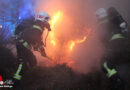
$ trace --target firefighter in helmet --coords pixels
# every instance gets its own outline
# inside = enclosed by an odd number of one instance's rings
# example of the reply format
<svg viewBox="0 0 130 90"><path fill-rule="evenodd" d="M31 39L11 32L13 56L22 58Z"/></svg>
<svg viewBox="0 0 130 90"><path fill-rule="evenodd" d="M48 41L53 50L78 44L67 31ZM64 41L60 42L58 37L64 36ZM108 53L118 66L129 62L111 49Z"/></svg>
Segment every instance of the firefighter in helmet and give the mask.
<svg viewBox="0 0 130 90"><path fill-rule="evenodd" d="M44 49L44 43L42 41L42 33L43 33L45 28L48 29L48 32L51 31L50 24L48 22L50 18L50 17L47 12L42 11L44 12L40 12L36 17L37 18L32 17L24 19L16 28L15 33L15 37L17 53L17 57L19 65L18 64L17 70L13 77L14 79L19 81L20 79L21 81L22 76L21 76L26 70L31 68L35 66L36 66L37 62L36 63L36 59L34 55L31 50L34 49L35 51L39 51L40 52L42 56L47 57L47 56Z"/></svg>
<svg viewBox="0 0 130 90"><path fill-rule="evenodd" d="M105 52L102 63L102 68L104 72L111 82L111 90L120 90L118 89L124 90L124 83L122 79L119 74L118 70L118 66L125 62L126 63L124 60L123 54L126 50L126 45L125 43L127 39L127 35L126 35L128 31L126 30L127 26L127 24L126 22L118 12L115 8L111 7L107 10L103 8L101 8L96 11L96 15L98 19L98 21L99 27L101 31L100 30L100 35L106 49L105 48Z"/></svg>

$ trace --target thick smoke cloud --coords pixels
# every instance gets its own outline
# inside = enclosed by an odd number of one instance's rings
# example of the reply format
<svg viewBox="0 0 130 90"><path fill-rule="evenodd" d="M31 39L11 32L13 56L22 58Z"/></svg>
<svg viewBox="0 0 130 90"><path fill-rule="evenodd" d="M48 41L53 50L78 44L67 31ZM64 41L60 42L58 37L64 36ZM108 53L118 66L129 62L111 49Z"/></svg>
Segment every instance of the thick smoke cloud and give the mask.
<svg viewBox="0 0 130 90"><path fill-rule="evenodd" d="M88 5L85 5L86 1L80 0L82 1L76 0L52 0L48 1L44 0L41 0L37 2L37 6L36 12L45 11L46 11L51 14L51 13L59 11L59 10L63 12L63 14L67 17L63 18L63 19L61 23L64 24L59 26L61 27L57 29L59 29L56 36L59 36L57 37L60 41L60 48L61 49L57 48L56 47L57 51L53 53L60 57L67 57L64 59L68 59L73 60L73 64L71 65L70 65L74 70L82 72L86 72L90 71L90 69L96 66L97 68L99 61L99 60L101 57L102 51L102 47L101 49L100 42L97 40L93 38L96 36L92 37L88 37L87 41L82 44L76 45L71 53L68 53L70 54L64 52L66 48L63 47L66 46L68 40L74 40L78 38L81 38L81 36L85 36L87 29L91 28L91 24L92 22L90 12ZM61 42L61 41L65 41L63 42ZM93 33L92 35L94 35ZM62 43L66 43L64 44Z"/></svg>
<svg viewBox="0 0 130 90"><path fill-rule="evenodd" d="M63 18L66 19L62 22L63 26L61 24L59 32L58 33L59 38L63 41L71 39L80 38L80 36L85 35L87 30L90 29L91 31L91 32L88 38L85 42L81 44L77 44L74 48L74 50L67 56L70 59L74 60L74 62L71 66L73 69L77 71L86 73L100 68L100 66L99 68L101 58L103 54L104 47L101 42L98 38L96 33L95 32L97 29L97 24L96 20L95 13L98 8L106 8L106 9L112 6L116 7L117 9L123 16L127 21L127 22L129 21L128 14L129 14L128 9L128 4L129 0L114 0L116 1L110 0L99 0L97 3L97 0L38 0L34 3L36 3L36 8L35 12L37 13L41 11L46 11L50 14L51 14L59 10L64 12L64 14L69 18ZM56 51L60 53L61 53L63 48L58 50ZM76 29L79 32L77 33L76 34ZM70 23L69 21L70 19ZM61 45L63 45L62 43ZM58 53L57 55L59 55Z"/></svg>
<svg viewBox="0 0 130 90"><path fill-rule="evenodd" d="M67 55L67 58L71 59L71 60L74 60L74 64L71 65L72 69L83 72L89 72L89 71L92 71L93 68L96 68L99 67L99 63L102 56L103 55L103 47L102 44L99 39L97 38L97 36L95 32L97 30L97 22L96 22L95 12L99 8L106 8L106 9L109 8L110 6L113 6L116 7L117 10L122 14L122 16L125 18L125 20L129 23L130 22L130 18L129 17L130 16L130 13L129 13L129 3L130 3L130 1L129 0L21 0L21 1L18 1L18 0L12 0L11 2L10 0L1 0L1 3L0 4L1 6L0 7L0 11L3 12L0 14L2 17L5 16L8 17L12 15L9 13L13 11L14 12L15 10L14 9L18 9L16 11L18 11L19 12L19 15L16 14L14 13L12 16L13 16L13 19L14 17L21 16L21 17L27 16L28 11L31 11L32 10L32 12L30 13L32 15L34 12L36 15L38 12L45 11L47 12L51 15L54 13L60 10L60 11L63 11L63 14L66 16L63 20L63 22L61 22L60 27L58 27L58 33L57 33L57 38L60 39L61 42L60 42L61 44L60 45L63 46L64 44L61 43L68 41L68 40L73 40L78 38L82 38L82 36L86 35L86 33L88 29L91 29L91 33L88 38L84 43L81 44L76 44L76 46L74 48L72 52ZM66 53L63 52L64 51L64 48L63 47L60 49L57 48L55 49L57 53L62 52L64 56L66 56ZM13 10L10 10L12 5L14 6L14 9ZM37 57L41 58L39 54ZM15 8L16 6L18 6L18 8ZM35 8L35 10L33 10Z"/></svg>

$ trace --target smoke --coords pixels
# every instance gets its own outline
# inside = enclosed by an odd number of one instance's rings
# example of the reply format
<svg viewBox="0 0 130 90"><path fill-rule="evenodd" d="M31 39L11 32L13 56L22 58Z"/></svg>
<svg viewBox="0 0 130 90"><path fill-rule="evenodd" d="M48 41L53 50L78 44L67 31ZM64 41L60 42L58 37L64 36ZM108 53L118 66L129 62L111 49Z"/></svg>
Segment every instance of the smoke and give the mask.
<svg viewBox="0 0 130 90"><path fill-rule="evenodd" d="M123 0L114 0L116 1L110 0L99 0L98 2L95 0L37 0L36 2L35 0L36 7L35 12L38 13L41 11L45 11L49 13L50 15L51 16L58 11L60 11L63 13L63 17L59 24L58 22L55 28L55 38L56 36L58 46L53 48L53 47L48 44L48 46L46 50L48 55L55 57L56 60L57 58L60 62L65 61L69 63L69 60L72 61L69 65L71 67L76 71L86 73L91 71L98 70L100 67L100 61L103 55L104 47L101 42L98 38L97 33L97 24L96 20L95 13L98 8L106 8L106 9L112 6L116 7L117 9L123 16L126 20L127 21L129 20L128 15L128 4L127 4L129 0L121 1ZM66 52L67 50L67 43L71 40L81 39L84 36L86 36L86 34L90 29L90 34L85 42L80 44L76 44L72 51L73 52ZM51 39L48 39L48 43L49 41Z"/></svg>
<svg viewBox="0 0 130 90"><path fill-rule="evenodd" d="M0 7L1 14L0 15L2 17L4 16L7 20L7 21L12 22L8 24L12 26L13 26L14 22L16 22L16 19L20 18L24 18L31 15L39 13L40 11L44 11L48 12L51 16L58 11L60 11L63 13L63 17L55 28L56 34L55 32L55 37L58 39L57 42L59 46L55 48L51 47L48 43L47 49L47 53L58 58L58 60L62 61L63 59L67 59L67 62L71 61L72 62L68 65L71 67L75 70L77 71L86 73L96 69L99 69L100 61L103 54L103 50L104 50L103 46L101 42L98 38L96 33L95 32L97 28L96 22L95 11L99 8L109 8L110 6L114 6L121 13L125 20L129 23L130 20L129 15L129 0L114 0L116 1L110 0L99 0L97 3L97 0L27 0L20 0L22 1L15 0L9 1L11 0L1 0ZM80 44L76 44L73 49L72 52L67 53L67 43L71 40L81 39L86 35L89 30L91 32L86 41ZM38 59L43 59L46 61L48 61L43 58L39 55L37 55ZM0 23L3 23L2 19L0 20L1 22ZM46 63L51 62L50 60ZM13 29L14 31L14 26ZM49 43L49 38L48 41Z"/></svg>
<svg viewBox="0 0 130 90"><path fill-rule="evenodd" d="M48 44L47 48L46 50L48 55L54 57L55 60L56 58L58 63L65 62L76 71L85 73L89 72L94 68L99 68L99 64L103 51L101 43L98 39L96 34L94 33L95 31L93 25L91 6L90 8L89 5L86 1L87 0L48 0L50 1L44 0L38 0L36 3L36 13L40 12L41 11L45 11L49 13L50 15L51 16L58 11L62 12L62 16L63 15L61 20L55 28L55 38L56 36L58 46L57 46L53 48ZM68 51L68 42L72 40L75 40L83 38L85 36L87 36L88 31L90 32L89 36L88 36L86 41L82 43L78 44L76 44L71 52ZM49 41L51 39L48 39L48 43ZM94 15L96 14L94 13L93 13Z"/></svg>

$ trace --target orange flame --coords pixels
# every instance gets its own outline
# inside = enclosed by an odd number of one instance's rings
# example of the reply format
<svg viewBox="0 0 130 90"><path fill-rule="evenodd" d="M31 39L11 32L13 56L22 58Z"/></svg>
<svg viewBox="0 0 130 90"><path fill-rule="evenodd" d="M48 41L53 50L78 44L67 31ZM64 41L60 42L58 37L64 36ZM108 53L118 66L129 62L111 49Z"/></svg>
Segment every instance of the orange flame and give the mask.
<svg viewBox="0 0 130 90"><path fill-rule="evenodd" d="M71 27L72 20L66 15L64 15L64 13L60 11L57 12L53 14L51 14L52 16L50 17L52 17L49 23L50 23L51 29L52 29L50 33L47 42L48 40L47 44L48 44L47 46L49 47L46 47L46 51L49 57L51 57L53 60L50 61L58 64L63 63L67 63L68 66L70 66L74 63L73 58L69 57L71 56L68 56L72 54L70 53L76 45L77 44L79 44L85 42L88 36L89 35L84 34L89 32L88 31L86 28L84 31L85 32L82 36L83 36L83 38L78 38L81 37L81 35L79 37L79 33L78 35L75 35L75 39L72 35L72 38L69 34L68 36L70 37L67 37L68 31L69 32L71 32L71 30L69 30L67 31L66 29L67 33L67 34L65 33L62 34L62 33L64 30L65 32L66 27L63 27L66 25L62 25L65 24L66 24L66 22L70 24ZM64 29L61 31L62 28L65 28L65 29ZM62 22L62 24L60 23ZM65 38L64 36L65 34ZM69 28L69 25L68 26ZM73 40L74 39L76 40Z"/></svg>
<svg viewBox="0 0 130 90"><path fill-rule="evenodd" d="M74 45L78 43L82 43L87 39L86 35L82 40L71 41L71 43L69 49L71 51L72 51L74 46L76 46Z"/></svg>
<svg viewBox="0 0 130 90"><path fill-rule="evenodd" d="M62 14L61 10L60 12L59 10L55 15L54 13L52 20L50 21L51 27L52 31L53 30L55 25L58 20L58 18L59 20Z"/></svg>
<svg viewBox="0 0 130 90"><path fill-rule="evenodd" d="M52 31L51 31L49 35L50 35L50 43L53 44L51 45L55 47L57 44L57 39L55 35L55 33L58 33L55 31L56 27L55 29L57 22L58 24L59 20L61 20L63 17L63 12L59 11L55 13L52 17L51 21L49 22L51 26ZM73 40L71 40L69 46L68 45L69 51L72 51L74 47L76 44L83 43L85 40L86 42L87 37L85 36L84 35L83 39Z"/></svg>
<svg viewBox="0 0 130 90"><path fill-rule="evenodd" d="M72 52L73 47L75 46L75 42L73 41L72 41L69 48Z"/></svg>
<svg viewBox="0 0 130 90"><path fill-rule="evenodd" d="M61 19L62 13L63 12L59 11L53 15L51 20L50 23L52 31L50 33L50 40L51 38L50 43L54 46L56 46L55 34L54 29L55 31L55 26L59 19Z"/></svg>

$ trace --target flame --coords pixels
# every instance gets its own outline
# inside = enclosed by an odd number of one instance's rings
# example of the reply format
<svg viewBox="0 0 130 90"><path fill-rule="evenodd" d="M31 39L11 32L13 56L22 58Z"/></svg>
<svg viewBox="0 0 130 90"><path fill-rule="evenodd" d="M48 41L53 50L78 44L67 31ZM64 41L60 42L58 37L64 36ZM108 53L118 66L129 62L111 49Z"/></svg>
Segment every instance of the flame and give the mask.
<svg viewBox="0 0 130 90"><path fill-rule="evenodd" d="M73 47L75 46L75 42L73 41L72 41L70 47L69 48L72 52Z"/></svg>
<svg viewBox="0 0 130 90"><path fill-rule="evenodd" d="M62 13L63 12L59 11L53 15L51 21L49 22L51 26L52 31L50 33L50 39L51 37L50 43L54 46L56 46L57 42L56 44L55 36L55 32L54 29L55 31L55 26L59 19L61 19Z"/></svg>
<svg viewBox="0 0 130 90"><path fill-rule="evenodd" d="M82 43L87 39L86 35L82 40L77 40L76 43Z"/></svg>
<svg viewBox="0 0 130 90"><path fill-rule="evenodd" d="M86 42L87 37L86 36L81 40L71 41L71 43L69 47L69 50L72 51L74 46L76 45L74 44L83 43L85 40Z"/></svg>
<svg viewBox="0 0 130 90"><path fill-rule="evenodd" d="M70 66L75 62L71 56L69 55L73 54L71 52L76 45L77 44L78 44L82 43L86 41L88 36L86 34L88 30L87 29L83 30L84 32L84 34L80 35L73 32L74 29L70 27L73 25L72 22L71 18L62 11L58 11L53 14L51 14L52 16L50 17L52 17L49 23L50 23L51 28L51 32L49 34L47 42L48 46L47 44L48 47L46 47L46 51L48 56L51 57L52 60L51 61L52 63L57 64L67 63L68 66ZM67 34L73 33L72 32L74 33L72 34L76 34L75 35L71 37L71 36ZM68 28L64 27L66 25L66 23ZM68 33L63 33L66 32ZM68 29L69 28L71 29Z"/></svg>
<svg viewBox="0 0 130 90"><path fill-rule="evenodd" d="M56 46L56 41L55 40L51 40L52 45L55 46Z"/></svg>
<svg viewBox="0 0 130 90"><path fill-rule="evenodd" d="M58 45L57 40L59 39L57 39L55 34L58 33L56 29L55 31L56 27L57 25L58 27L58 22L63 18L62 15L63 17L63 12L59 11L55 13L51 16L52 18L49 23L50 23L51 28L52 30L49 35L50 35L50 42L53 47L56 47ZM81 43L85 42L87 38L87 36L84 36L83 39L72 40L68 41L69 43L69 47L68 45L69 51L72 51L75 45Z"/></svg>
<svg viewBox="0 0 130 90"><path fill-rule="evenodd" d="M52 31L53 30L55 25L58 20L58 18L59 20L62 14L61 10L60 12L59 10L55 15L54 13L52 20L50 21L51 27Z"/></svg>
<svg viewBox="0 0 130 90"><path fill-rule="evenodd" d="M49 22L52 30L50 33L50 43L54 46L58 45L57 44L56 40L57 42L57 40L55 36L55 32L58 33L54 30L57 29L55 27L59 20L60 20L64 17L61 16L63 16L63 12L59 11L54 14L53 15L51 21ZM76 40L72 40L69 42L71 42L69 46L68 47L70 51L72 51L74 46L76 45L74 44L82 43L88 38L85 36L84 35L83 39L79 40L80 39Z"/></svg>

